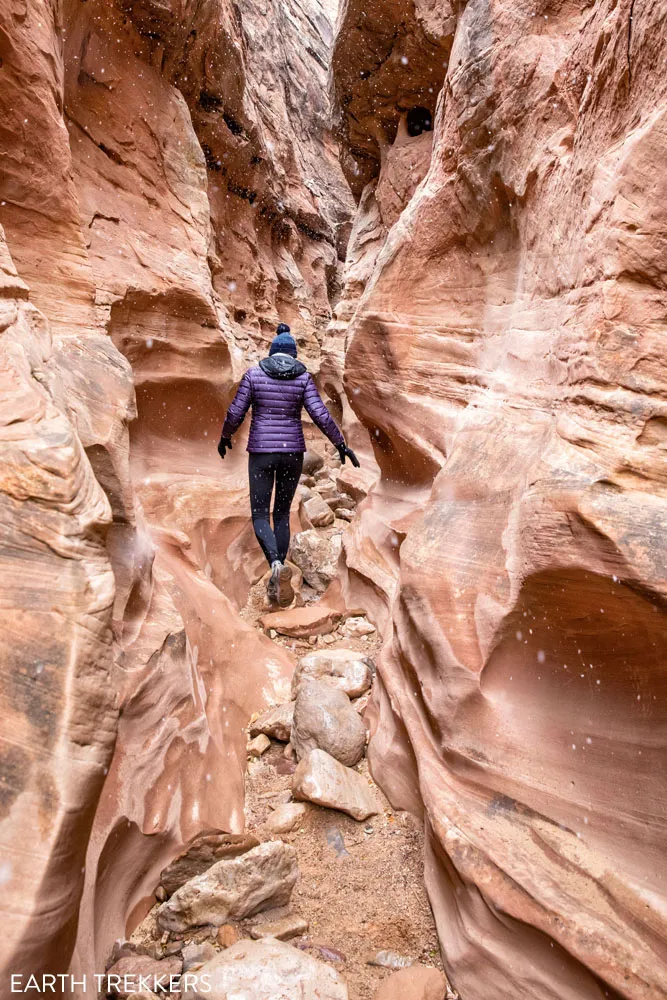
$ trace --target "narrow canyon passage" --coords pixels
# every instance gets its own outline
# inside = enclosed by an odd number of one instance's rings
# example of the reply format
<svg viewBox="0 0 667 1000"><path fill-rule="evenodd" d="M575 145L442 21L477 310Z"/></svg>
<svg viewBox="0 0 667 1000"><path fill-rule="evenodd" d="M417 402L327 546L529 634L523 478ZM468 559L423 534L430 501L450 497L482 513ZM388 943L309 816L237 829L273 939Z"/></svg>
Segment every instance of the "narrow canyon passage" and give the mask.
<svg viewBox="0 0 667 1000"><path fill-rule="evenodd" d="M14 993L11 977L57 976L62 997L124 996L104 975L115 966L200 973L213 963L221 980L213 1000L317 997L321 1000L659 1000L667 997L666 755L667 533L666 207L667 5L664 1L464 0L0 0L0 543L3 643L0 659L0 875L4 904L0 997ZM274 614L264 605L266 566L249 518L245 421L223 463L215 450L223 418L244 371L265 356L278 322L290 323L302 359L362 465L351 470L306 420L307 466L292 509L294 606Z"/></svg>

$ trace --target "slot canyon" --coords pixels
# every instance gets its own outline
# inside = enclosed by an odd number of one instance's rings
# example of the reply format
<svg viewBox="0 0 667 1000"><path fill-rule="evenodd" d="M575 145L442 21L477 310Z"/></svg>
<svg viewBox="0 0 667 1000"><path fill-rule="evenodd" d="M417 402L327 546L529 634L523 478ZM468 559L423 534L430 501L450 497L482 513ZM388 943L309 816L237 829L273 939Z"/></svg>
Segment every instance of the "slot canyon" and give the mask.
<svg viewBox="0 0 667 1000"><path fill-rule="evenodd" d="M102 975L123 962L218 972L217 1000L667 1000L667 0L162 0L0 0L0 557L1 575L0 884L3 896L0 999L25 991L29 977L57 979L47 994L71 998L126 997ZM279 321L290 325L303 361L362 466L341 465L335 449L304 417L308 464L291 513L295 606L271 614L264 603L267 568L249 516L246 418L223 462L216 450L224 416L246 369L265 357ZM232 878L274 878L262 907L196 910L222 869ZM318 744L306 699L345 724L349 746ZM352 804L336 807L317 786L320 777L345 786ZM249 979L235 987L231 958Z"/></svg>

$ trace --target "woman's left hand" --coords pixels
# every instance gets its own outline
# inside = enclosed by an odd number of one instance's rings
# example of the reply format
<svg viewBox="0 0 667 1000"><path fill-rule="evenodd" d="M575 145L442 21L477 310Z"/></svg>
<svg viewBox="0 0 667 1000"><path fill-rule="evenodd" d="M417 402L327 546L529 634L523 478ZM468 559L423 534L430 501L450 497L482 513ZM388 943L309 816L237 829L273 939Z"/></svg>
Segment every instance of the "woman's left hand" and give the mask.
<svg viewBox="0 0 667 1000"><path fill-rule="evenodd" d="M232 442L230 438L221 438L217 449L221 459L225 459L226 451L227 449L232 450Z"/></svg>

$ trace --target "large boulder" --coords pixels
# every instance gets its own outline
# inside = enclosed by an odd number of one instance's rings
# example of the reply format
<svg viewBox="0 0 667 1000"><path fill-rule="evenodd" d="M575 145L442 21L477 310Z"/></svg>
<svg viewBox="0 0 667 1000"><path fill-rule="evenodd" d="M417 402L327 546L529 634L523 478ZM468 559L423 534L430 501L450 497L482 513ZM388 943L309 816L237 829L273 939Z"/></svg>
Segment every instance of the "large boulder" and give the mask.
<svg viewBox="0 0 667 1000"><path fill-rule="evenodd" d="M347 988L336 970L289 945L271 938L255 941L241 941L226 950L198 970L198 985L184 989L183 996L196 1000L297 1000L348 1000ZM210 989L203 990L204 984L210 982Z"/></svg>
<svg viewBox="0 0 667 1000"><path fill-rule="evenodd" d="M205 830L194 836L176 858L162 870L160 877L160 886L170 895L187 882L205 871L218 861L231 859L240 856L258 845L260 840L249 834L234 834L213 830Z"/></svg>
<svg viewBox="0 0 667 1000"><path fill-rule="evenodd" d="M158 925L164 931L182 933L193 927L209 924L219 926L231 919L241 919L271 907L286 905L298 876L298 870L295 850L281 841L272 841L260 845L239 858L219 862L178 889L171 898L160 907L158 913Z"/></svg>
<svg viewBox="0 0 667 1000"><path fill-rule="evenodd" d="M366 741L366 727L345 693L320 680L303 680L299 686L295 704L291 741L298 760L303 759L312 749L320 749L325 751L345 766L352 767L363 757Z"/></svg>
<svg viewBox="0 0 667 1000"><path fill-rule="evenodd" d="M381 811L381 806L375 794L361 774L341 764L323 750L312 750L298 765L292 778L292 792L295 799L309 801L321 806L342 811L359 821L363 820Z"/></svg>
<svg viewBox="0 0 667 1000"><path fill-rule="evenodd" d="M351 698L357 698L366 692L371 686L373 661L362 653L350 649L339 649L316 651L305 656L299 661L293 677L292 686L292 694L295 698L300 684L305 679L321 680L343 691Z"/></svg>
<svg viewBox="0 0 667 1000"><path fill-rule="evenodd" d="M293 720L294 702L289 702L269 709L252 722L248 728L248 733L251 739L263 734L271 738L284 742L289 742Z"/></svg>
<svg viewBox="0 0 667 1000"><path fill-rule="evenodd" d="M336 575L338 560L342 545L342 534L335 534L328 537L315 529L310 529L298 533L293 536L290 549L290 558L302 572L304 580L318 593L323 593Z"/></svg>

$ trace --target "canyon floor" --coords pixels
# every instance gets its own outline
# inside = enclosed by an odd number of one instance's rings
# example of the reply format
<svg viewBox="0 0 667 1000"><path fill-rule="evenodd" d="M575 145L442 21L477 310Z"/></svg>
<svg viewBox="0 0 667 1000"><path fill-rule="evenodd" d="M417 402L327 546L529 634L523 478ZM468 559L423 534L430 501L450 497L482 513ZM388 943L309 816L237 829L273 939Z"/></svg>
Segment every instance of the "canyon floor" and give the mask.
<svg viewBox="0 0 667 1000"><path fill-rule="evenodd" d="M426 968L436 975L436 992L421 992L413 982L409 996L437 1000L455 997L443 976L438 937L424 885L424 836L421 818L393 808L371 777L365 754L353 769L373 797L378 807L376 813L358 821L339 809L324 807L306 799L297 820L280 829L272 821L281 807L293 808L302 797L296 790L297 748L267 720L266 710L251 717L245 780L245 830L251 846L277 840L295 849L299 875L288 902L256 909L246 917L206 924L204 915L190 921L189 928L164 933L157 905L130 938L125 957L149 956L160 961L183 961L183 971L208 972L221 953L243 941L259 938L278 921L298 921L298 931L284 934L290 946L331 968L340 976L352 1000L405 996L405 976L423 975ZM297 665L293 701L277 708L292 707L291 738L299 748L295 733L300 671L308 654L357 657L366 673L365 692L357 698L348 689L341 699L361 719L370 695L381 638L359 607L352 613L331 608L331 618L320 635L297 627L299 616L328 607L326 594L337 591L334 554L350 521L328 513L318 490L329 492L337 470L324 467L317 480L305 476L295 503L303 524L315 510L325 523L307 528L294 542L300 552L307 536L312 568L317 569L316 552L329 567L331 591L320 593L304 582L304 557L293 565L294 600L287 610L268 603L265 576L252 587L241 617L277 645L276 656L290 654ZM265 995L259 986L239 996L260 1000ZM210 856L201 874L209 880L215 858ZM384 983L399 972L399 981L389 981L390 993L382 992ZM287 988L277 972L274 991ZM112 964L124 955L123 946L112 958ZM186 845L192 858L199 850ZM328 499L334 510L336 494ZM164 903L165 891L155 894ZM343 502L354 503L345 493Z"/></svg>

